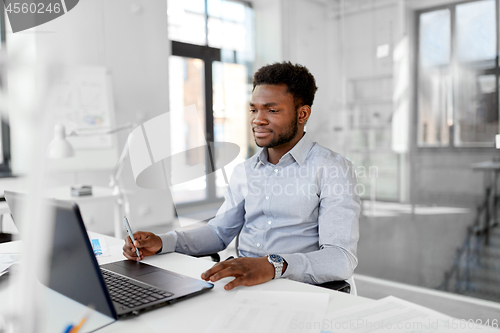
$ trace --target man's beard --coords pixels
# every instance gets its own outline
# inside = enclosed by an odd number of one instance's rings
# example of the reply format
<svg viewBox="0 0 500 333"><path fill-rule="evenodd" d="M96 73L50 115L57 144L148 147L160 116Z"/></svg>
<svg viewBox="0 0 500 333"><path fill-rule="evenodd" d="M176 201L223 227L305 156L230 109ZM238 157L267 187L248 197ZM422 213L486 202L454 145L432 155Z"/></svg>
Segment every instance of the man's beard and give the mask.
<svg viewBox="0 0 500 333"><path fill-rule="evenodd" d="M281 134L267 145L265 146L260 146L257 142L257 140L255 140L257 146L261 147L270 148L274 148L281 145L285 144L291 141L296 135L298 131L298 115L296 112L295 117L295 118L292 122L288 128L286 132Z"/></svg>

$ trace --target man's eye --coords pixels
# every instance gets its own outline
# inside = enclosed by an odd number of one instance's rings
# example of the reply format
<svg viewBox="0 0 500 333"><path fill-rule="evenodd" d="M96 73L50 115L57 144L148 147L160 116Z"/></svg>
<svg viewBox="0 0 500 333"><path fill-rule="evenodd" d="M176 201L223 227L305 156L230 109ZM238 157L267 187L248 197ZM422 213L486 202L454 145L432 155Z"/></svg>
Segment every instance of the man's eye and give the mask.
<svg viewBox="0 0 500 333"><path fill-rule="evenodd" d="M276 110L269 110L269 112L274 113L279 112Z"/></svg>
<svg viewBox="0 0 500 333"><path fill-rule="evenodd" d="M256 110L252 109L248 110L252 113L257 111Z"/></svg>

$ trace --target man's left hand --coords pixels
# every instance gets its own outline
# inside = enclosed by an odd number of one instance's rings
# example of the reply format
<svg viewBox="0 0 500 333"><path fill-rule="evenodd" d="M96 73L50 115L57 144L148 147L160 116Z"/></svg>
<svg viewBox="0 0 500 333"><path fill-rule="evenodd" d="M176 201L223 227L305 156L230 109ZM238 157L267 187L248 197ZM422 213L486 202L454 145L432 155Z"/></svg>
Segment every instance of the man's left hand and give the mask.
<svg viewBox="0 0 500 333"><path fill-rule="evenodd" d="M234 280L225 285L225 290L230 290L241 285L250 286L264 283L274 278L275 272L274 266L268 261L267 257L251 258L246 257L227 260L216 264L213 267L202 274L201 278L206 281L214 282L226 277L234 276Z"/></svg>

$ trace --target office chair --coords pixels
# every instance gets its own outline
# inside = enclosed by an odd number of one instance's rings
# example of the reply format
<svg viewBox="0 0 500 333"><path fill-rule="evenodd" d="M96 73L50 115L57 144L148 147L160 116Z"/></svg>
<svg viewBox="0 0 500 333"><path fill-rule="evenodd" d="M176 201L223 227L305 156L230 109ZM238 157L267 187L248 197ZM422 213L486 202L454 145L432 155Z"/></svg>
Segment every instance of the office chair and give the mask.
<svg viewBox="0 0 500 333"><path fill-rule="evenodd" d="M199 255L190 255L193 257L199 258L203 257L207 257L210 256L212 260L212 261L217 263L220 262L220 255L217 253L211 253L213 254Z"/></svg>

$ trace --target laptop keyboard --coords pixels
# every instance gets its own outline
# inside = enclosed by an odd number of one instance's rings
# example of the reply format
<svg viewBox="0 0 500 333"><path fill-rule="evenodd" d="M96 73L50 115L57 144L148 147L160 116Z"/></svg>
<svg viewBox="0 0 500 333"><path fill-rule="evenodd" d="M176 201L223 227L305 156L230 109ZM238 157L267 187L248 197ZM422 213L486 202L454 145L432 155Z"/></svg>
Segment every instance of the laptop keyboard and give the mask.
<svg viewBox="0 0 500 333"><path fill-rule="evenodd" d="M131 308L158 301L159 300L167 298L173 295L173 294L167 292L153 287L147 287L136 284L131 280L109 271L105 270L100 270L103 276L112 300L124 306Z"/></svg>

